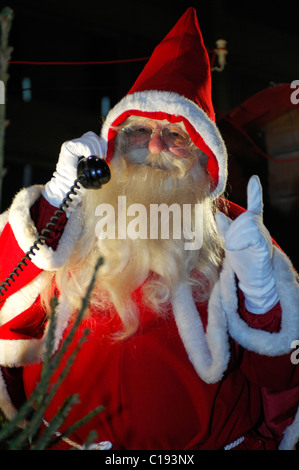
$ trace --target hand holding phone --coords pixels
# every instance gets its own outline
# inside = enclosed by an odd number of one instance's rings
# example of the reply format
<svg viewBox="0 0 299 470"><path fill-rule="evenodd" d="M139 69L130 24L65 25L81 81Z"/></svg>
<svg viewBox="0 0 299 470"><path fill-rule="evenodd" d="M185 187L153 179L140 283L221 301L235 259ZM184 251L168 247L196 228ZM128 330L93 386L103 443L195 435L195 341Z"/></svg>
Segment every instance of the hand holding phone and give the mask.
<svg viewBox="0 0 299 470"><path fill-rule="evenodd" d="M72 140L66 142L62 145L55 171L52 178L43 188L42 193L48 202L54 206L59 207L77 178L77 169L79 161L82 157L88 158L92 155L100 158L101 160L104 156L104 146L100 138L95 133L90 131L84 134L79 138ZM66 208L66 212L72 212L81 200L86 187L84 186L77 191L77 194L72 196L72 202L68 204L68 208ZM91 166L90 160L88 165L84 165L81 163L80 167L85 166L84 173L88 172L86 166ZM90 167L89 172L92 178L93 174Z"/></svg>

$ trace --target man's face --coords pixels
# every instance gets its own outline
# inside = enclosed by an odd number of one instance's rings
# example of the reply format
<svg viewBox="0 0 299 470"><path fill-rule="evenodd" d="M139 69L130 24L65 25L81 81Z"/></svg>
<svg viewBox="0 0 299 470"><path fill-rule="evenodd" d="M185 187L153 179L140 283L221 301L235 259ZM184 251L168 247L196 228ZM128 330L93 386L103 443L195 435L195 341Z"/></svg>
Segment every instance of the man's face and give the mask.
<svg viewBox="0 0 299 470"><path fill-rule="evenodd" d="M173 156L181 158L187 157L190 151L191 139L182 123L177 123L173 124L165 120L161 121L157 120L142 118L136 118L132 117L127 121L126 121L119 132L123 134L123 139L127 146L128 152L135 149L142 148L146 148L153 155L159 154L162 152L170 152Z"/></svg>
<svg viewBox="0 0 299 470"><path fill-rule="evenodd" d="M157 120L140 117L131 116L119 128L117 141L119 150L124 158L136 165L145 165L155 169L179 172L183 176L187 170L198 165L203 166L206 162L207 158L200 149L194 145L182 122L172 123L166 120Z"/></svg>
<svg viewBox="0 0 299 470"><path fill-rule="evenodd" d="M172 124L166 121L146 120L146 121L137 122L125 128L128 136L129 144L136 147L146 147L149 151L151 153L155 155L160 153L163 151L167 151L177 157L183 158L188 156L190 149L191 140L188 134L182 124Z"/></svg>

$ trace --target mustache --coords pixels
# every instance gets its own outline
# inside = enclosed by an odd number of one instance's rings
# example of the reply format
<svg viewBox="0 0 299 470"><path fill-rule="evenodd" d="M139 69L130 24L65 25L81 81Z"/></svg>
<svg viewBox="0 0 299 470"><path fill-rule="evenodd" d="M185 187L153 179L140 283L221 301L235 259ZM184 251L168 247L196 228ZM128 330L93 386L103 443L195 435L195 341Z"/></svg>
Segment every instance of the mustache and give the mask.
<svg viewBox="0 0 299 470"><path fill-rule="evenodd" d="M126 154L126 159L131 163L137 165L143 165L149 167L154 170L159 170L164 171L170 173L175 173L177 176L182 177L187 173L185 172L192 167L194 163L191 158L179 158L175 156L169 151L163 151L157 154L153 154L146 148L140 148L132 150Z"/></svg>

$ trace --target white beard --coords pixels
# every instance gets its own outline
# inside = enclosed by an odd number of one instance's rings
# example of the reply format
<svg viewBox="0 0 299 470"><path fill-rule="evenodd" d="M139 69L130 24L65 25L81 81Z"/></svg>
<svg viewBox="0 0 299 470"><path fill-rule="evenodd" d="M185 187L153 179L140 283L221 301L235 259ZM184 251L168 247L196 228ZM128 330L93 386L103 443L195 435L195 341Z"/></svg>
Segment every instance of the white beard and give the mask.
<svg viewBox="0 0 299 470"><path fill-rule="evenodd" d="M143 153L135 156L114 155L110 165L111 173L111 180L99 190L90 190L86 192L83 201L85 216L83 230L83 235L74 251L73 258L61 277L61 286L70 292L70 299L74 306L79 302L92 274L95 263L99 256L104 257L104 263L99 272L92 304L106 310L113 304L119 315L128 334L136 328L138 321L138 315L131 299L132 292L142 285L148 303L158 312L162 312L165 305L171 301L172 294L180 282L192 284L197 283L197 289L202 295L202 299L206 298L218 275L220 246L213 215L213 210L209 195L209 176L197 159L179 159L169 155L162 154L155 156ZM185 251L184 246L184 235L179 239L171 238L121 239L99 239L96 235L96 226L99 219L95 216L98 205L107 204L114 206L116 220L118 215L118 196L126 196L127 206L134 204L142 204L148 209L151 204L191 204L202 203L204 207L203 234L207 234L203 247L197 250ZM202 274L193 277L194 270ZM144 160L144 164L136 158ZM74 274L67 276L70 271Z"/></svg>
<svg viewBox="0 0 299 470"><path fill-rule="evenodd" d="M106 258L106 280L109 272L114 274L123 272L134 260L140 270L140 262L136 260L141 257L143 261L143 272L139 277L147 276L149 271L152 270L163 276L169 277L169 266L172 266L173 273L171 277L186 276L195 265L199 255L198 251L191 253L186 253L184 249L185 238L181 224L181 238L172 238L173 228L170 221L169 239L151 239L149 214L151 205L165 204L169 207L174 204L182 207L187 204L193 208L200 203L208 204L207 194L209 187L208 177L200 163L195 159L179 159L166 152L156 155L149 154L147 149L139 149L127 155L115 155L111 163L111 181L100 190L87 195L85 207L88 212L88 218L93 220L96 209L99 205L112 206L114 210L113 214L117 224L119 205L119 196L125 196L126 202L126 207L136 204L141 205L145 208L147 216L147 236L143 239L136 239L132 240L119 237L117 229L115 231L115 238L111 239L98 236L98 249ZM176 260L176 267L174 267L172 258ZM97 228L94 226L94 234ZM189 264L186 266L183 270L182 266ZM129 217L126 224L130 222ZM99 218L95 222L99 222Z"/></svg>

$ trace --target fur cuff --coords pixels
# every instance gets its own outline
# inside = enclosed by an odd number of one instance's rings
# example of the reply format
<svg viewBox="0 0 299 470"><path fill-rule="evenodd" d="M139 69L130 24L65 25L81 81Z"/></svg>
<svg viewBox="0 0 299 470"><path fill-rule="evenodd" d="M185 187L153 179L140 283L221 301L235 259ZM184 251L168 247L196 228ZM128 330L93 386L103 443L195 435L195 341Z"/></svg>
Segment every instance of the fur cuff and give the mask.
<svg viewBox="0 0 299 470"><path fill-rule="evenodd" d="M237 290L234 273L226 259L224 262L220 278L221 291L223 306L227 315L229 333L237 342L245 348L262 355L275 356L287 354L291 352L291 343L295 340L299 340L299 285L296 278L296 274L289 259L279 248L274 247L274 255L273 259L274 273L276 288L280 301L282 311L281 330L276 333L272 333L252 328L238 315L238 305Z"/></svg>
<svg viewBox="0 0 299 470"><path fill-rule="evenodd" d="M15 197L13 202L9 210L8 219L13 231L18 244L25 254L34 243L38 237L38 233L30 215L30 209L36 200L40 197L42 186L35 186L28 188L22 189ZM70 215L59 244L55 251L51 248L47 246L41 246L32 259L35 265L41 269L49 271L56 270L65 263L73 250L73 247L81 232L81 220L82 214L79 208Z"/></svg>

